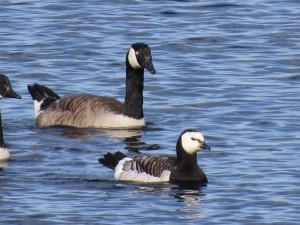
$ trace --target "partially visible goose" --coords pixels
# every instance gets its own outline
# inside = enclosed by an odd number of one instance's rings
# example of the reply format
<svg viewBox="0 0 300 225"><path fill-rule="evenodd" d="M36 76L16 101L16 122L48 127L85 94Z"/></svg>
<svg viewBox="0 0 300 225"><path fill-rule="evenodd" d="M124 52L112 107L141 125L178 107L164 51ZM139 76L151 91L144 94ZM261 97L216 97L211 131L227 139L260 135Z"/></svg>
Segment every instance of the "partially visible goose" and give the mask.
<svg viewBox="0 0 300 225"><path fill-rule="evenodd" d="M82 94L61 98L54 92L50 89L40 84L28 85L28 89L34 101L35 106L36 124L38 126L44 126L63 125L84 128L90 127L101 128L116 128L137 127L144 126L145 122L143 108L144 69L147 69L150 73L155 74L156 72L152 62L151 50L148 45L141 43L134 43L129 49L126 56L126 92L124 104L121 102L114 98L87 94Z"/></svg>
<svg viewBox="0 0 300 225"><path fill-rule="evenodd" d="M4 98L8 98L8 97L12 98L16 98L20 99L21 97L13 90L10 82L7 76L0 74L0 99ZM3 131L2 126L1 111L0 114L0 161L9 159L10 158L10 154L4 142Z"/></svg>
<svg viewBox="0 0 300 225"><path fill-rule="evenodd" d="M181 183L179 184L190 183L207 183L207 177L197 163L197 152L201 149L211 149L206 143L202 134L192 129L188 129L182 132L177 142L176 149L177 156L137 156L130 158L120 152L113 153L108 153L98 160L99 162L108 167L115 170L114 177L116 180L125 181L143 182L145 183L160 182Z"/></svg>

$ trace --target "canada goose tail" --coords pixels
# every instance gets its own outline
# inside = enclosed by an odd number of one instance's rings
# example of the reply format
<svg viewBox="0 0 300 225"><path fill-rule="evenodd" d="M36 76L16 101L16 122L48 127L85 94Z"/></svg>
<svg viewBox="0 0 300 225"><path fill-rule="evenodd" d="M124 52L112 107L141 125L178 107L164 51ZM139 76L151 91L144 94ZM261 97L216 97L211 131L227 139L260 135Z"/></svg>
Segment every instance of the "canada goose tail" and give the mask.
<svg viewBox="0 0 300 225"><path fill-rule="evenodd" d="M33 100L37 100L39 102L44 99L50 97L56 99L60 99L60 96L55 93L54 91L47 87L36 83L32 85L28 85L28 90L33 99Z"/></svg>
<svg viewBox="0 0 300 225"><path fill-rule="evenodd" d="M111 153L108 153L101 158L98 159L99 163L103 164L105 166L110 168L114 170L117 165L119 162L121 160L127 156L125 155L119 151L113 154Z"/></svg>
<svg viewBox="0 0 300 225"><path fill-rule="evenodd" d="M46 86L35 83L35 84L27 86L28 90L34 101L35 115L38 116L38 115L40 112L40 111L45 109L55 101L61 98L60 97L60 96L54 92L54 91L47 87Z"/></svg>

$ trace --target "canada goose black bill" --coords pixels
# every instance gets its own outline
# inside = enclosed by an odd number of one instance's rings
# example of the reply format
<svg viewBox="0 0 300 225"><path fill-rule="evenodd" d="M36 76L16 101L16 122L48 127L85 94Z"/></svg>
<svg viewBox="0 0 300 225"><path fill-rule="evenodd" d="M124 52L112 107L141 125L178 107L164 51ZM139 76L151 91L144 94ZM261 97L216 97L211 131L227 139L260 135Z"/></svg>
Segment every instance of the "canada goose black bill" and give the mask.
<svg viewBox="0 0 300 225"><path fill-rule="evenodd" d="M21 96L16 93L13 89L11 84L7 76L2 74L0 74L0 98L14 98L21 99Z"/></svg>
<svg viewBox="0 0 300 225"><path fill-rule="evenodd" d="M209 145L205 142L203 135L201 133L191 129L184 130L178 139L176 147L177 156L149 156L143 155L130 158L120 152L113 153L108 153L98 160L99 162L115 171L114 176L115 179L121 181L130 181L148 183L165 182L185 184L186 183L193 183L202 184L207 183L207 177L197 163L197 152L202 149L210 149Z"/></svg>
<svg viewBox="0 0 300 225"><path fill-rule="evenodd" d="M40 84L28 85L28 90L34 101L36 120L36 126L49 126L60 125L84 128L92 127L99 128L117 128L140 127L145 125L143 109L144 70L147 69L150 73L155 74L156 72L152 62L151 50L149 46L143 43L134 43L129 49L126 55L126 90L124 104L115 98L88 94L80 94L62 98L49 88Z"/></svg>

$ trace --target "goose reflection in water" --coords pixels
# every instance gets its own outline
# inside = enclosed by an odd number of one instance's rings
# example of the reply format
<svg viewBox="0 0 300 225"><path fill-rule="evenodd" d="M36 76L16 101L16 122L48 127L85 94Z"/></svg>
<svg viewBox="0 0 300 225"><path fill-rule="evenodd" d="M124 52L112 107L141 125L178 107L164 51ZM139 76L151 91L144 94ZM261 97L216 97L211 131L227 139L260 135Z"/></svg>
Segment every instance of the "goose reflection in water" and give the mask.
<svg viewBox="0 0 300 225"><path fill-rule="evenodd" d="M64 129L63 134L64 137L82 139L87 139L92 138L98 136L102 136L125 139L124 140L125 145L124 149L138 153L139 153L140 150L156 150L160 148L160 145L156 144L148 144L140 140L143 135L145 134L144 130L138 129L84 129L69 127L68 129Z"/></svg>
<svg viewBox="0 0 300 225"><path fill-rule="evenodd" d="M195 185L195 184L188 186L173 185L168 184L160 185L162 184L158 185L155 185L139 186L134 189L138 192L158 192L159 194L163 194L166 196L172 197L176 199L180 202L184 202L188 206L192 206L200 204L204 194L202 192L203 185Z"/></svg>
<svg viewBox="0 0 300 225"><path fill-rule="evenodd" d="M144 131L140 129L95 129L93 128L89 129L85 129L69 127L63 131L63 136L71 138L86 139L88 139L97 136L104 136L118 138L125 138L140 137L144 135Z"/></svg>

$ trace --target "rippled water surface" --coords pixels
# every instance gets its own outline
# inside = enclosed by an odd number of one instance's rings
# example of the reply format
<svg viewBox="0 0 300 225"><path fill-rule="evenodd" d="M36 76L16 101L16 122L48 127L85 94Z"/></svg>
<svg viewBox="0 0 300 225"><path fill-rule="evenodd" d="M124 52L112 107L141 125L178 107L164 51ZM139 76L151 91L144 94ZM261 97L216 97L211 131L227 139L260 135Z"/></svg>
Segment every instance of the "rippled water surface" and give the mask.
<svg viewBox="0 0 300 225"><path fill-rule="evenodd" d="M254 0L245 2L237 1L80 1L62 0L42 1L2 0L0 18L0 73L8 75L15 89L23 99L1 99L1 108L5 139L10 150L12 159L3 165L4 169L0 171L0 224L164 224L298 224L300 208L300 128L299 117L300 105L300 6L298 1ZM151 46L157 75L145 73L144 112L148 123L146 129L133 131L123 130L52 128L36 128L34 122L33 104L26 85L36 82L48 85L62 96L81 92L112 96L122 100L124 96L125 56L127 50L133 42L145 42ZM198 161L210 182L203 188L185 189L170 184L152 185L114 182L111 170L99 164L97 159L107 152L119 150L132 155L128 150L138 150L144 154L173 154L178 136L185 128L193 128L203 132L212 150L198 153Z"/></svg>

